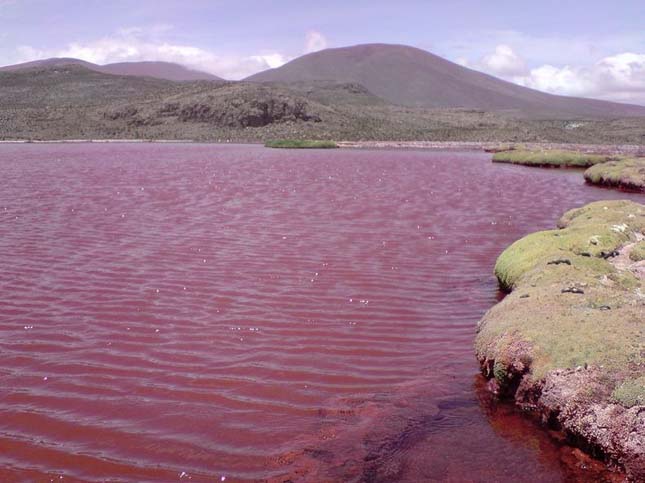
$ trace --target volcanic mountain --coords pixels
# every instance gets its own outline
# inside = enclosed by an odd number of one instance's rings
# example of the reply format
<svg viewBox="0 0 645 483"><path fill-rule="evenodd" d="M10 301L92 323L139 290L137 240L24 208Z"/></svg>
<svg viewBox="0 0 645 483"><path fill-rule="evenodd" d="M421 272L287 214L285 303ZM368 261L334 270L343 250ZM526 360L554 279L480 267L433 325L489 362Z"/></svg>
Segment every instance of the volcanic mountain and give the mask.
<svg viewBox="0 0 645 483"><path fill-rule="evenodd" d="M589 117L594 118L645 116L645 107L583 98L577 98L553 95L520 86L459 65L420 49L402 45L378 44L367 44L348 47L323 50L300 57L278 68L265 71L249 77L246 81L284 83L319 81L354 82L362 85L374 94L396 104L414 107L437 108L461 108L491 111L514 111L533 118Z"/></svg>
<svg viewBox="0 0 645 483"><path fill-rule="evenodd" d="M151 74L168 77L168 71L151 70L160 64L137 63L134 70L131 64L115 67L123 70L105 74L104 67L73 59L54 59L0 69L0 140L105 139L152 139L264 141L268 139L296 139L529 142L639 144L645 129L645 107L641 107L552 96L522 88L455 65L412 48L423 59L429 58L445 69L437 73L425 63L412 63L409 79L390 68L373 69L368 76L359 76L362 66L374 64L369 58L363 62L346 62L333 73L343 80L354 74L360 81L313 80L309 77L294 82L235 82L204 80L178 82L164 78L153 78ZM404 105L404 96L416 91L426 92L426 100L436 100L437 91L443 103L428 103L430 108L398 105L385 99L389 94ZM486 108L449 108L452 103L457 105L493 106ZM422 79L439 79L442 83L428 87ZM384 92L388 79L401 85ZM391 62L407 60L389 57Z"/></svg>
<svg viewBox="0 0 645 483"><path fill-rule="evenodd" d="M43 68L48 68L69 65L79 65L90 70L107 74L146 77L175 81L220 80L222 79L214 75L201 71L193 70L178 64L167 62L152 61L132 62L115 63L104 65L100 65L73 58L52 58L3 67L0 67L0 71L18 71L26 69Z"/></svg>

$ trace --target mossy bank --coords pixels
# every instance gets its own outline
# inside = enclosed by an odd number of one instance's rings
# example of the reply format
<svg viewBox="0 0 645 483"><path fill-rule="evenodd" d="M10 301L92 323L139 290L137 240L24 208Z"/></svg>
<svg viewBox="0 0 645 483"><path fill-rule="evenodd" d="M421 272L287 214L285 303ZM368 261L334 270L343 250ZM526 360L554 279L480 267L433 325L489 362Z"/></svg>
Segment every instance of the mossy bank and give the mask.
<svg viewBox="0 0 645 483"><path fill-rule="evenodd" d="M516 242L501 254L496 264L495 272L502 286L510 292L506 298L490 310L479 323L476 341L476 353L485 376L491 380L491 388L503 396L513 397L520 408L535 412L548 424L564 431L570 440L625 471L633 481L645 479L645 304L645 262L639 256L645 234L645 205L628 201L601 201L567 212L558 223L559 229L535 233Z"/></svg>
<svg viewBox="0 0 645 483"><path fill-rule="evenodd" d="M584 174L585 180L590 183L645 192L645 158L627 158L594 165L586 170Z"/></svg>
<svg viewBox="0 0 645 483"><path fill-rule="evenodd" d="M543 167L563 167L586 168L598 164L618 159L616 155L594 154L563 150L533 150L514 149L510 150L503 150L495 153L493 157L494 162L515 164L528 166Z"/></svg>
<svg viewBox="0 0 645 483"><path fill-rule="evenodd" d="M273 140L265 143L265 147L283 149L334 149L339 147L334 141L324 140L308 140L286 139L284 140Z"/></svg>

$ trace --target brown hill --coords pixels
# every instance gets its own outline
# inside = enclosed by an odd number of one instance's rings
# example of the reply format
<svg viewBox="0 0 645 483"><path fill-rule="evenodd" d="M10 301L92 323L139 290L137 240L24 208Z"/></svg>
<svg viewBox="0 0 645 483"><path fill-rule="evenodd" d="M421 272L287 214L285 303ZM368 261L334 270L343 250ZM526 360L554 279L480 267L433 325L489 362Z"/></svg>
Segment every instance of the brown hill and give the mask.
<svg viewBox="0 0 645 483"><path fill-rule="evenodd" d="M323 50L297 58L281 67L256 74L246 79L250 81L284 83L318 81L352 82L361 84L374 94L394 103L406 106L433 108L462 108L492 111L514 111L531 118L604 118L634 116L645 116L645 107L597 100L552 95L523 87L459 65L423 50L403 45L368 44L349 47Z"/></svg>
<svg viewBox="0 0 645 483"><path fill-rule="evenodd" d="M48 67L36 66L0 73L0 140L31 139L170 139L258 141L282 138L352 140L458 141L615 143L628 144L642 143L642 134L645 130L645 117L610 120L546 120L520 119L503 112L485 112L480 110L415 108L393 105L374 95L360 84L325 81L306 82L281 85L246 82L200 81L176 82L148 77L112 75L90 70L82 65L58 64L54 63Z"/></svg>
<svg viewBox="0 0 645 483"><path fill-rule="evenodd" d="M217 80L223 80L219 77L205 72L190 69L178 64L166 62L145 61L141 62L135 62L115 63L101 66L101 72L118 75L140 76L144 76L175 81Z"/></svg>
<svg viewBox="0 0 645 483"><path fill-rule="evenodd" d="M204 72L190 69L181 65L173 63L150 61L117 63L102 65L95 64L78 59L70 58L52 58L24 63L10 66L0 67L0 71L18 71L26 69L41 68L58 67L66 65L78 65L94 71L107 74L144 77L149 77L166 80L177 81L222 80L220 77Z"/></svg>
<svg viewBox="0 0 645 483"><path fill-rule="evenodd" d="M47 59L38 60L0 67L0 72L13 72L31 69L45 69L70 65L79 65L91 70L99 71L100 66L96 64L73 58L51 58Z"/></svg>
<svg viewBox="0 0 645 483"><path fill-rule="evenodd" d="M172 93L181 91L192 84L178 83L166 80L134 76L125 76L109 75L88 68L81 63L60 63L52 61L44 65L35 63L28 67L12 70L0 71L0 109L45 109L62 107L81 110L93 106L100 106L149 98L154 99L166 92Z"/></svg>

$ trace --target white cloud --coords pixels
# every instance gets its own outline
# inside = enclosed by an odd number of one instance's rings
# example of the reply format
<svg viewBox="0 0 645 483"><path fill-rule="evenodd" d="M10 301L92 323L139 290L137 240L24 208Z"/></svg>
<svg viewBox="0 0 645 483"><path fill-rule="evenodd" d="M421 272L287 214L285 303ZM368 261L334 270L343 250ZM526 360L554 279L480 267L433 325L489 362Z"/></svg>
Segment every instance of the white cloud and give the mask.
<svg viewBox="0 0 645 483"><path fill-rule="evenodd" d="M321 33L317 31L311 31L307 32L305 42L305 53L310 53L326 49L328 45L326 37Z"/></svg>
<svg viewBox="0 0 645 483"><path fill-rule="evenodd" d="M462 66L467 67L472 67L472 65L468 59L465 57L461 56L454 59L453 60L454 62Z"/></svg>
<svg viewBox="0 0 645 483"><path fill-rule="evenodd" d="M447 55L451 58L465 57L471 60L480 59L494 51L500 45L511 46L514 51L530 62L533 67L547 64L556 65L577 65L582 61L592 61L631 50L641 51L641 46L645 45L645 30L608 35L600 35L595 33L587 35L534 35L511 30L488 30L482 31L477 30L470 32L461 32L459 36L439 42L434 47L435 53Z"/></svg>
<svg viewBox="0 0 645 483"><path fill-rule="evenodd" d="M279 53L272 53L274 54L269 54L253 56L251 58L260 62L266 63L270 68L276 68L282 66L292 59L287 57Z"/></svg>
<svg viewBox="0 0 645 483"><path fill-rule="evenodd" d="M134 28L124 29L111 36L87 42L73 42L60 49L37 49L30 46L22 46L18 48L19 62L23 62L50 57L65 57L76 58L98 64L147 60L173 62L192 68L212 73L228 79L240 79L257 72L282 65L290 59L278 52L265 52L254 55L223 55L198 47L159 41L157 36L172 27L166 26L158 26L151 29Z"/></svg>
<svg viewBox="0 0 645 483"><path fill-rule="evenodd" d="M487 71L502 76L511 76L523 74L526 70L526 62L516 54L510 46L503 44L496 47L494 52L483 57L481 63Z"/></svg>
<svg viewBox="0 0 645 483"><path fill-rule="evenodd" d="M164 34L172 30L172 26L163 24L147 27L134 27L121 29L113 35L86 42L72 42L62 48L52 49L38 49L28 45L17 47L17 62L24 62L52 57L62 57L75 58L98 64L139 61L163 61L177 63L191 68L208 72L227 79L236 80L267 69L279 67L294 58L283 53L269 50L250 55L221 54L195 46L172 43L161 40ZM328 40L318 31L308 31L305 37L304 48L305 53L311 52L326 48Z"/></svg>
<svg viewBox="0 0 645 483"><path fill-rule="evenodd" d="M645 104L645 54L626 52L604 57L592 64L580 65L560 65L544 64L531 68L527 67L526 61L507 44L500 44L489 54L482 56L477 62L470 62L467 58L461 57L455 60L459 64L491 74L527 87L554 94L598 98L608 100L641 104Z"/></svg>
<svg viewBox="0 0 645 483"><path fill-rule="evenodd" d="M546 65L530 70L529 74L513 79L517 82L525 86L557 94L591 97L609 100L645 104L645 54L626 52L603 58L590 66L568 66L558 67Z"/></svg>
<svg viewBox="0 0 645 483"><path fill-rule="evenodd" d="M589 68L575 67L569 66L557 67L548 64L532 69L524 75L509 79L521 85L542 91L554 94L587 97L600 97L597 87L594 84L592 77L592 72Z"/></svg>
<svg viewBox="0 0 645 483"><path fill-rule="evenodd" d="M602 59L597 65L600 76L611 83L614 83L616 88L636 92L641 92L645 91L645 54L640 54L627 52Z"/></svg>

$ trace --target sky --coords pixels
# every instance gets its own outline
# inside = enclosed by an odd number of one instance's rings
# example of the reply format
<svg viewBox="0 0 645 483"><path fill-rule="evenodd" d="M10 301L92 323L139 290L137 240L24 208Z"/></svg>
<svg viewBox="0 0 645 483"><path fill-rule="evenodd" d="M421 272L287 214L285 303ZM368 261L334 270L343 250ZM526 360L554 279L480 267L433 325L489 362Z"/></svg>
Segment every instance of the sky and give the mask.
<svg viewBox="0 0 645 483"><path fill-rule="evenodd" d="M369 0L320 1L292 0L0 0L0 66L50 57L73 57L101 64L126 61L159 60L175 62L231 79L240 79L256 72L281 65L301 55L322 49L374 42L405 44L425 49L450 60L519 84L557 94L583 96L645 105L645 0L478 0Z"/></svg>

